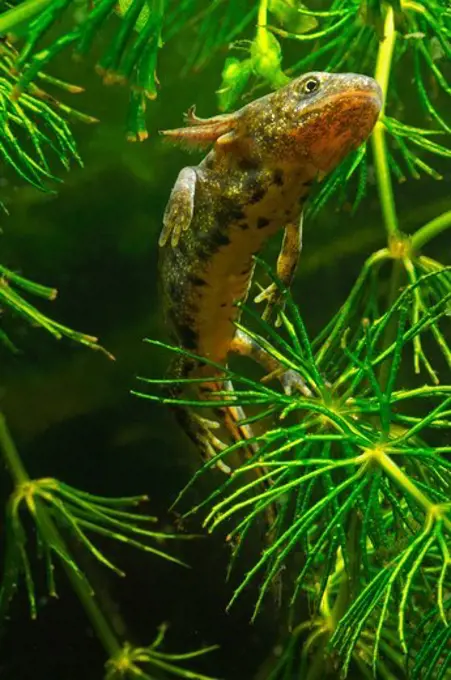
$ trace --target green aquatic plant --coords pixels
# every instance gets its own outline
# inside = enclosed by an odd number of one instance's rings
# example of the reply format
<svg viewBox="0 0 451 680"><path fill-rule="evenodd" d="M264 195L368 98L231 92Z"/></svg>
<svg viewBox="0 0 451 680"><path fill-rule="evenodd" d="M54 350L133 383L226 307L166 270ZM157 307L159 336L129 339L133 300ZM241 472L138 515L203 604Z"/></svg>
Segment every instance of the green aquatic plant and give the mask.
<svg viewBox="0 0 451 680"><path fill-rule="evenodd" d="M333 318L314 338L288 290L280 290L286 306L279 308L280 329L263 319L252 306L243 308L242 328L285 368L299 372L308 387L308 394L287 395L267 380L260 381L223 366L222 380L234 383L212 394L212 402L162 398L151 391L162 379L142 380L150 386L138 393L150 400L198 407L240 405L257 434L224 450L195 474L191 486L220 462L247 453L223 482L186 514L203 513L207 532L224 530L231 549L231 566L239 577L230 605L251 585L257 592L253 617L258 615L266 598L284 593L279 613L281 628L280 653L265 677L271 680L313 679L356 671L363 678L438 680L451 677L451 589L450 428L451 424L450 267L422 253L432 240L451 227L451 210L403 234L396 204L396 182L442 179L450 161L449 62L451 55L451 11L447 0L215 0L207 4L198 0L80 0L24 0L3 5L0 15L0 158L20 179L40 190L54 191L56 160L65 169L80 161L72 123L95 123L94 116L71 107L80 88L50 76L54 58L65 52L90 60L95 45L101 45L96 68L104 84L128 86L127 138L136 142L148 138L146 110L158 93L158 58L188 35L183 73L202 70L224 47L229 49L217 78L219 108L225 111L242 104L263 88L276 88L307 69L373 73L381 87L386 104L369 143L350 156L321 185L306 214L310 221L332 205L362 214L367 194L377 187L387 245L368 256L349 294ZM0 451L13 485L6 508L4 569L0 592L0 612L5 615L19 582L25 586L32 618L39 614L30 547L33 527L38 557L43 559L49 595L56 595L55 567L66 574L107 654L106 678L169 676L206 679L185 665L211 648L179 655L161 651L165 626L147 648L119 639L72 547L74 542L105 567L123 575L95 540L99 536L177 561L158 546L175 535L149 530L153 518L139 512L145 497L103 498L50 478L30 479L1 415ZM2 308L52 333L98 349L97 340L52 321L24 298L28 294L52 300L57 293L1 266L0 297ZM261 554L246 574L240 572L239 557L248 538L263 525L266 530ZM14 338L2 329L0 339L15 351ZM181 350L150 339L150 344L183 354ZM301 600L309 601L309 616L302 615ZM404 103L407 89L419 106ZM265 277L274 276L262 261Z"/></svg>
<svg viewBox="0 0 451 680"><path fill-rule="evenodd" d="M155 641L146 649L135 647L125 640L121 640L103 612L87 574L79 564L69 541L75 539L94 558L119 576L125 576L124 572L114 564L89 536L103 536L184 566L182 562L157 546L167 540L193 537L186 535L164 533L147 529L148 524L156 523L157 519L134 510L148 500L146 496L119 498L101 497L74 488L53 478L30 479L9 431L4 416L0 412L0 454L12 480L13 488L7 504L5 521L5 551L3 557L3 575L0 584L0 620L4 621L12 599L17 591L22 578L27 592L31 618L35 619L38 615L37 595L28 545L29 539L22 514L27 514L34 526L37 552L45 567L48 595L57 598L56 565L64 571L108 657L105 678L153 678L144 669L163 668L172 676L204 680L213 680L189 670L179 663L208 652L216 647L211 647L184 654L169 654L158 650L162 643L165 630L163 626Z"/></svg>
<svg viewBox="0 0 451 680"><path fill-rule="evenodd" d="M376 319L365 317L352 336L350 327L342 335L331 362L322 364L336 327L311 341L295 304L287 292L285 312L281 312L283 336L251 311L257 331L240 326L287 370L294 370L302 376L311 395L290 395L225 368L220 381L234 381L234 392L225 388L213 393L208 401L165 399L166 403L179 403L199 408L232 405L257 410L245 423L272 420L260 434L226 448L196 473L192 483L213 466L251 444L258 449L200 504L186 514L209 508L203 525L211 532L226 524L234 563L246 538L265 517L269 507L276 508L276 520L267 529L270 540L253 568L248 571L235 591L230 606L255 579L261 581L253 618L257 616L264 600L282 573L289 599L289 618L293 626L299 594L307 591L315 614L313 639L323 638L343 656L342 672L346 675L351 661L362 659L362 649L370 647L374 673L384 661L380 646L385 634L385 619L394 619L392 605L397 606L399 659L407 649L406 619L412 622L421 610L431 610L434 602L445 626L445 603L450 583L448 574L451 521L449 498L451 479L450 446L428 444L430 432L450 430L451 385L444 383L403 388L399 375L418 338L423 338L447 319L451 290L427 310L427 316L411 323L417 289L449 275L449 269L424 275L402 292L387 311ZM387 344L387 334L394 322L397 330L393 341ZM299 549L305 556L301 569L297 566ZM421 597L422 580L427 581L428 589ZM144 397L158 400L162 397L140 393ZM289 640L286 656L293 651ZM279 666L287 662L285 654Z"/></svg>
<svg viewBox="0 0 451 680"><path fill-rule="evenodd" d="M99 345L97 338L73 330L49 318L32 305L19 293L17 289L27 292L35 296L54 301L57 295L57 290L38 284L15 273L0 265L0 301L4 309L9 309L32 324L41 327L58 340L65 337L88 347L102 351L110 358L114 358L110 353ZM0 330L0 340L13 352L19 351L5 331Z"/></svg>
<svg viewBox="0 0 451 680"><path fill-rule="evenodd" d="M156 73L158 51L161 45L161 34L164 11L164 0L148 3L144 0L135 0L118 4L115 0L103 0L91 6L89 2L82 2L76 7L68 0L25 0L0 16L0 33L24 36L23 43L14 60L13 66L17 76L14 85L14 95L20 100L51 61L66 48L72 47L76 56L81 58L87 55L99 33L117 12L123 19L116 27L116 32L98 62L97 69L106 84L119 83L128 83L131 89L128 122L128 138L141 141L147 137L145 118L146 101L156 98L158 79ZM42 41L51 29L58 25L63 17L69 19L71 28L43 46Z"/></svg>
<svg viewBox="0 0 451 680"><path fill-rule="evenodd" d="M33 479L29 477L3 417L0 413L0 454L13 486L6 507L4 522L4 549L0 587L0 623L6 622L13 597L21 585L26 589L31 618L37 618L39 610L31 543L35 542L37 557L44 563L48 596L57 597L57 579L59 570L63 571L80 602L107 656L105 671L107 678L146 678L150 680L160 676L210 680L207 676L189 668L192 659L216 648L212 647L179 654L162 651L165 627L161 627L156 639L146 648L137 646L119 635L105 613L86 572L86 564L79 564L80 549L119 576L126 576L94 540L100 536L185 566L179 559L170 555L161 545L172 539L194 538L188 535L155 531L147 527L158 520L140 511L147 496L119 498L100 497L51 478ZM73 7L70 2L25 1L14 5L4 5L0 14L0 157L23 181L44 192L54 192L53 184L59 180L52 167L56 159L67 171L73 162L83 165L71 129L71 122L95 123L96 119L71 107L52 92L77 94L83 89L45 73L48 62L68 45L75 44L78 57L87 53L100 27L117 10L116 3L109 0L95 6ZM156 95L155 63L160 41L161 16L155 12L142 25L138 23L147 12L144 0L118 12L124 16L118 32L97 66L105 82L130 79L129 139L144 139L147 135L144 119L145 102ZM27 300L26 294L54 301L58 290L34 282L1 264L0 269L0 309L43 329L57 339L66 338L114 357L98 344L97 338L76 331L48 317ZM75 26L66 34L60 35L41 50L36 46L52 27L58 24L65 10L71 14ZM0 332L0 339L11 352L19 351L6 325ZM136 38L132 49L123 54L132 30Z"/></svg>
<svg viewBox="0 0 451 680"><path fill-rule="evenodd" d="M48 190L49 182L57 180L50 168L49 157L52 156L60 162L65 169L69 170L71 162L82 164L74 139L67 120L80 120L87 123L95 123L96 119L71 108L42 88L48 85L72 93L82 92L82 88L69 84L40 72L36 73L36 83L30 84L19 98L18 91L19 76L16 70L17 51L6 41L0 46L0 84L1 134L0 154L6 163L13 168L22 179L43 191Z"/></svg>
<svg viewBox="0 0 451 680"><path fill-rule="evenodd" d="M163 671L167 674L177 677L187 678L193 680L214 680L206 676L190 671L182 667L178 662L185 662L214 650L216 646L182 654L168 654L157 651L164 639L167 627L164 623L160 628L157 636L151 645L145 648L135 648L127 644L113 657L107 663L107 672L104 680L116 680L126 677L137 677L146 680L154 680L152 676L142 670L141 665Z"/></svg>

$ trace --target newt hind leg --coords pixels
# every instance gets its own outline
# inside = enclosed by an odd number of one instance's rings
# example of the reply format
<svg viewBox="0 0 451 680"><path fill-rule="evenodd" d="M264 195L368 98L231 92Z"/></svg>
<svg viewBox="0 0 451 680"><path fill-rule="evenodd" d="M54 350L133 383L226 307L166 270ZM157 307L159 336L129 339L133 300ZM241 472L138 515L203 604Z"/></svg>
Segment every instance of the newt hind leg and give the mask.
<svg viewBox="0 0 451 680"><path fill-rule="evenodd" d="M300 374L292 369L286 369L254 340L243 331L237 330L232 343L230 351L239 355L248 357L260 365L267 371L268 375L273 374L277 376L286 394L290 395L294 392L298 391L302 393L306 396L311 396L311 392Z"/></svg>

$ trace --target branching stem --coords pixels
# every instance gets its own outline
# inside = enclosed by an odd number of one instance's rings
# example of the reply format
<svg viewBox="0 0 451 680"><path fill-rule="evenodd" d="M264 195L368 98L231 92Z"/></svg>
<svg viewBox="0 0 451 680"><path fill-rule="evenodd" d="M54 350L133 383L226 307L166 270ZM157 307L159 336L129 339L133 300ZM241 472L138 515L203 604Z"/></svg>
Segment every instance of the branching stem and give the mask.
<svg viewBox="0 0 451 680"><path fill-rule="evenodd" d="M377 454L377 460L380 466L384 469L385 473L393 479L397 485L410 495L425 510L426 514L433 513L437 506L434 502L429 499L414 483L411 479L393 460L389 455L382 451ZM442 520L447 529L451 529L451 520L447 517L443 515Z"/></svg>
<svg viewBox="0 0 451 680"><path fill-rule="evenodd" d="M257 22L257 37L263 49L264 48L268 48L267 19L268 5L268 0L260 0L258 11Z"/></svg>
<svg viewBox="0 0 451 680"><path fill-rule="evenodd" d="M411 247L414 252L419 250L427 243L444 230L451 228L451 211L448 211L435 218L416 231L416 232L411 239Z"/></svg>
<svg viewBox="0 0 451 680"><path fill-rule="evenodd" d="M61 564L95 631L107 654L111 657L119 653L121 649L121 645L106 618L97 603L87 580L77 574L67 561L61 560ZM0 411L0 451L16 487L31 481L23 464L8 428L3 414ZM53 545L64 545L64 542L50 514L37 497L35 501L36 518L42 538L49 547Z"/></svg>

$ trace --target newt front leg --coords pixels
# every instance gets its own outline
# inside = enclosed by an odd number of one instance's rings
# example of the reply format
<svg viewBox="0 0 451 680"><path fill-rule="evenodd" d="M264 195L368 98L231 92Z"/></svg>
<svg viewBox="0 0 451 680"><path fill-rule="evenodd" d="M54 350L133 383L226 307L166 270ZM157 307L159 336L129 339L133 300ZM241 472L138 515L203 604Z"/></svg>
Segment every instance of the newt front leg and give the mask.
<svg viewBox="0 0 451 680"><path fill-rule="evenodd" d="M172 247L177 247L182 233L190 227L193 218L195 194L197 177L195 168L191 167L185 167L180 172L171 193L163 218L163 227L159 239L159 246L162 247L170 240Z"/></svg>
<svg viewBox="0 0 451 680"><path fill-rule="evenodd" d="M282 288L273 283L254 298L255 303L266 301L266 307L262 315L263 320L268 321L275 309L279 308L283 311L285 293L283 289L289 290L294 280L295 274L302 249L302 239L303 215L302 213L299 222L287 225L284 232L282 245L277 262L277 275L282 284ZM282 322L279 312L276 319L276 327L280 326Z"/></svg>

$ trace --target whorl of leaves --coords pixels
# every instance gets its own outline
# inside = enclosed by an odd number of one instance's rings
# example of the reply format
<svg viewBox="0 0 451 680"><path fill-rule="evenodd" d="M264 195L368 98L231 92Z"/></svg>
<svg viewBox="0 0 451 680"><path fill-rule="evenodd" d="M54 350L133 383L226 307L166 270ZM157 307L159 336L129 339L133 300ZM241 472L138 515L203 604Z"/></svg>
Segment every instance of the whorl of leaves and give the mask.
<svg viewBox="0 0 451 680"><path fill-rule="evenodd" d="M281 314L284 332L278 333L249 308L245 308L257 331L237 324L284 368L301 376L309 394L288 395L275 386L249 379L223 367L219 381L224 385L207 400L166 398L146 392L136 393L148 399L198 408L242 405L249 415L242 423L265 422L262 433L231 445L206 464L193 478L191 484L220 461L230 462L231 456L247 453L229 478L188 514L207 510L204 526L210 531L224 527L232 547L231 566L235 563L246 538L256 525L266 524L267 544L254 566L248 569L234 593L231 605L252 582L260 584L253 617L257 615L265 598L283 579L293 617L299 593L308 591L313 611L320 612L325 597L333 604L344 582L355 593L351 604L339 621L330 643L342 657L344 675L363 647L372 649L369 662L375 669L384 657L387 632L394 629L400 655L410 652L408 629L421 613L436 607L442 621L446 621L446 594L450 586L451 507L448 500L451 489L451 446L431 443L451 428L451 385L444 383L403 389L401 375L419 337L424 344L438 332L445 341L449 324L449 268L421 275L405 288L387 312L376 317L370 315L356 328L359 304L355 296L345 321L339 315L316 340L310 341L299 311L285 290L286 308ZM419 317L414 312L417 297L430 295L441 280L447 291ZM378 307L366 300L366 312ZM171 347L172 351L192 356L189 352ZM149 385L163 381L143 379ZM345 330L348 322L355 332ZM394 338L386 343L395 328Z"/></svg>

